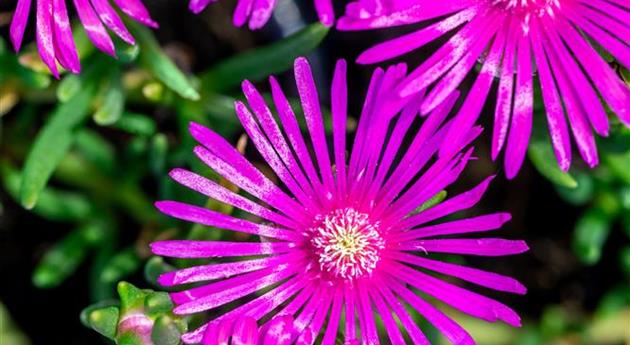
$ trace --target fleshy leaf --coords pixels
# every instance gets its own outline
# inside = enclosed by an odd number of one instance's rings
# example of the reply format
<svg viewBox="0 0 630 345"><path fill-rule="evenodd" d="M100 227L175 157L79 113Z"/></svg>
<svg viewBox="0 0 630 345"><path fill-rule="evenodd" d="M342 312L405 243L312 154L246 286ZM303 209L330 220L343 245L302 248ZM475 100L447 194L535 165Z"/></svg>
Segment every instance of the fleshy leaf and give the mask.
<svg viewBox="0 0 630 345"><path fill-rule="evenodd" d="M203 91L226 91L238 86L243 80L258 81L272 74L285 71L292 66L295 58L305 55L317 47L327 34L330 29L320 23L316 23L308 26L296 33L282 40L264 47L249 51L221 62L211 69L203 74L201 78Z"/></svg>
<svg viewBox="0 0 630 345"><path fill-rule="evenodd" d="M182 97L191 100L198 100L200 97L192 84L184 74L170 59L162 50L157 41L150 30L132 21L128 21L129 28L137 39L140 49L139 58L140 64L146 68L159 80Z"/></svg>

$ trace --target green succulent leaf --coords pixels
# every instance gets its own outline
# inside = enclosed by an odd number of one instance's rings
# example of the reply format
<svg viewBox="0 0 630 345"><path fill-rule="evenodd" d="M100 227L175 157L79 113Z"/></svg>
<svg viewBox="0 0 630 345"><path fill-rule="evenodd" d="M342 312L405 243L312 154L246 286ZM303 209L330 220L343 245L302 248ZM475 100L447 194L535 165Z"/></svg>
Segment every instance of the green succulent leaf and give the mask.
<svg viewBox="0 0 630 345"><path fill-rule="evenodd" d="M105 126L110 125L119 120L123 113L125 100L124 91L122 87L120 71L116 68L111 68L111 74L103 86L103 93L102 100L93 116L94 121L98 124Z"/></svg>
<svg viewBox="0 0 630 345"><path fill-rule="evenodd" d="M229 90L239 85L245 79L252 81L257 81L272 74L282 72L291 67L296 58L307 54L319 45L330 29L319 23L315 23L282 40L264 47L252 50L221 62L202 75L202 90L219 92Z"/></svg>
<svg viewBox="0 0 630 345"><path fill-rule="evenodd" d="M75 137L75 133L88 115L95 86L93 78L98 74L103 62L99 60L94 63L91 69L83 74L81 78L87 82L82 83L82 88L66 102L58 105L48 119L46 123L36 137L25 162L22 175L22 182L20 194L20 201L25 208L32 209L37 203L41 192L46 185L50 177L70 149Z"/></svg>
<svg viewBox="0 0 630 345"><path fill-rule="evenodd" d="M597 263L601 257L604 244L609 235L611 227L611 219L605 211L597 207L593 207L586 212L577 222L573 239L573 245L574 251L580 260L586 264L591 265Z"/></svg>
<svg viewBox="0 0 630 345"><path fill-rule="evenodd" d="M114 341L116 335L117 327L120 316L120 311L118 307L110 304L113 303L108 301L106 302L101 302L90 306L84 309L81 313L80 318L83 325L92 329L104 336Z"/></svg>
<svg viewBox="0 0 630 345"><path fill-rule="evenodd" d="M564 172L560 169L556 160L550 140L549 140L541 135L540 137L533 136L528 149L528 155L532 163L539 173L556 185L566 188L576 188L578 184L575 178L571 174Z"/></svg>
<svg viewBox="0 0 630 345"><path fill-rule="evenodd" d="M184 98L197 101L200 97L193 85L184 74L170 59L163 51L150 30L139 24L131 21L127 21L128 26L138 41L140 47L139 60L140 64L148 70L159 80L172 90Z"/></svg>
<svg viewBox="0 0 630 345"><path fill-rule="evenodd" d="M85 259L90 248L94 243L95 238L94 233L98 232L97 225L93 224L89 224L78 228L70 233L47 251L35 269L32 277L34 285L40 288L52 288L58 286L65 281L66 278L70 276Z"/></svg>

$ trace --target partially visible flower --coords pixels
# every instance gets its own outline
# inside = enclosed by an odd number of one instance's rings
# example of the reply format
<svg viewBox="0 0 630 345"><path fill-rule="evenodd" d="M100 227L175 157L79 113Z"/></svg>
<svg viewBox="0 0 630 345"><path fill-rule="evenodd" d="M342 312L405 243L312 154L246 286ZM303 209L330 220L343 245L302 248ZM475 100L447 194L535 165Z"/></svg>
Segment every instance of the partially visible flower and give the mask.
<svg viewBox="0 0 630 345"><path fill-rule="evenodd" d="M293 316L288 315L274 317L264 328L259 329L256 320L251 317L245 316L241 318L229 319L225 319L218 323L211 324L206 330L202 340L202 345L220 345L225 344L254 345L289 345L295 333ZM310 338L313 342L315 338ZM311 334L315 337L317 335Z"/></svg>
<svg viewBox="0 0 630 345"><path fill-rule="evenodd" d="M57 61L64 68L74 73L80 73L80 63L75 44L73 38L65 0L34 0L36 16L36 38L39 54L54 76L58 77ZM106 29L106 26L128 44L135 44L134 39L125 26L122 20L108 0L74 0L74 5L88 37L98 49L110 55L115 57L115 50L114 45ZM17 6L10 27L10 38L16 51L20 51L23 36L31 10L31 0L17 0ZM114 0L115 4L126 14L135 20L146 25L154 28L158 26L156 22L152 20L147 10L140 0Z"/></svg>
<svg viewBox="0 0 630 345"><path fill-rule="evenodd" d="M201 144L194 149L195 154L217 173L247 193L248 197L238 194L204 177L183 169L174 169L169 176L184 186L261 219L258 223L250 217L238 218L176 201L161 201L155 204L163 213L183 220L250 235L250 241L216 241L170 240L151 243L152 251L158 255L180 258L220 258L220 261L167 273L157 280L165 286L207 282L198 286L171 293L175 314L184 315L220 309L221 314L203 326L183 336L185 343L200 342L207 328L217 329L223 321L246 316L262 323L261 328L271 327L265 320L278 315L289 315L295 319L291 343L312 344L321 333L323 345L334 345L343 314L346 321L342 332L346 344L378 344L376 316L381 319L392 344L404 344L403 329L415 344L428 344L427 338L401 302L407 303L455 344L474 344L473 339L463 328L413 290L418 290L470 315L491 322L502 321L513 326L520 326L520 317L506 305L448 282L433 275L451 276L487 288L521 294L527 291L523 285L509 277L431 258L436 253L463 255L500 256L522 253L528 249L523 241L494 238L459 238L453 236L499 229L511 216L507 213L497 213L434 223L438 219L475 205L484 193L492 178L488 178L475 188L422 211L418 211L421 206L456 180L472 157L473 149L468 147L482 130L474 126L455 150L439 157L438 152L452 123L443 121L458 97L452 95L429 116L424 119L418 116L422 94L407 100L390 99L393 90L407 73L404 64L377 70L372 77L350 155L346 161L347 94L345 61L337 64L331 88L333 149L330 156L317 90L307 61L301 57L295 61L295 77L309 138L302 136L297 118L277 81L270 77L275 113L268 107L263 97L249 81L243 82L243 90L249 106L239 100L235 104L236 113L253 143L286 188L278 186L214 131L197 124L190 124L191 135Z"/></svg>
<svg viewBox="0 0 630 345"><path fill-rule="evenodd" d="M234 12L233 21L235 26L241 27L247 22L250 29L258 29L262 27L267 23L271 16L275 7L276 0L237 0L237 5ZM332 26L335 20L335 16L333 7L332 0L313 0L315 8L321 23L327 26ZM190 0L189 5L189 9L195 13L199 13L210 3L218 0Z"/></svg>
<svg viewBox="0 0 630 345"><path fill-rule="evenodd" d="M569 127L572 132L581 156L592 167L598 164L598 155L593 131L605 137L609 130L609 121L600 96L625 125L630 126L630 90L594 48L594 44L601 46L621 64L630 69L630 0L396 0L385 2L377 0L359 0L348 4L345 16L339 19L338 28L342 30L361 30L397 26L435 20L424 28L370 48L358 58L358 63L376 63L408 53L450 33L454 33L446 43L406 78L398 90L401 97L413 94L433 85L421 107L423 114L431 111L459 85L479 60L483 66L466 100L457 115L442 152L456 149L460 139L476 122L495 79L499 78L492 144L492 158L496 159L507 139L505 159L506 174L510 179L517 174L523 161L531 133L534 97L534 75L538 75L549 128L559 166L565 171L570 168L572 154Z"/></svg>

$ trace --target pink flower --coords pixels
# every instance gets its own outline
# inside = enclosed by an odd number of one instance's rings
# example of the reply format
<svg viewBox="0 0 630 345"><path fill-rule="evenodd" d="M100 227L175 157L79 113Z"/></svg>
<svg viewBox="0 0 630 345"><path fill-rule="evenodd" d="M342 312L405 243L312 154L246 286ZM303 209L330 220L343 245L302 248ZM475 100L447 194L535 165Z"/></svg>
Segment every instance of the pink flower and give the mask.
<svg viewBox="0 0 630 345"><path fill-rule="evenodd" d="M211 324L206 330L202 340L202 345L220 345L229 343L243 345L288 345L294 334L294 320L290 315L278 316L269 321L265 328L259 329L254 318L245 316L245 317L233 319L225 319L218 323Z"/></svg>
<svg viewBox="0 0 630 345"><path fill-rule="evenodd" d="M235 26L242 27L247 21L250 29L258 29L264 26L270 18L273 12L277 0L237 0L237 5L234 12L233 22ZM320 22L327 26L332 26L335 20L335 16L333 7L332 0L313 0ZM190 0L189 5L189 9L195 13L200 13L210 3L218 0Z"/></svg>
<svg viewBox="0 0 630 345"><path fill-rule="evenodd" d="M401 96L413 94L433 85L422 105L422 113L430 112L458 86L477 62L481 60L483 65L469 94L456 116L454 123L441 152L456 149L461 136L476 122L495 79L499 78L492 144L492 158L496 159L507 139L505 159L506 174L510 179L518 173L524 158L531 132L534 97L534 75L538 75L551 137L559 165L565 171L570 168L571 158L570 127L582 158L592 167L598 164L598 155L593 131L605 137L609 130L609 121L600 96L622 122L630 127L630 91L614 71L598 53L587 38L603 47L623 65L630 69L630 2L622 0L395 0L388 2L370 0L359 0L348 5L345 16L339 20L338 29L359 30L397 26L435 20L424 28L370 48L357 59L359 63L375 63L408 53L446 35L451 37L445 44L406 78L397 90Z"/></svg>
<svg viewBox="0 0 630 345"><path fill-rule="evenodd" d="M54 76L58 78L57 62L66 69L74 73L80 73L80 62L73 38L65 0L35 0L36 22L36 38L39 54ZM109 0L74 0L74 4L87 35L97 48L110 55L115 57L114 45L105 27L107 27L127 43L135 44L134 39L125 26L114 8L110 5ZM17 0L17 6L10 27L10 37L16 51L20 51L23 36L31 10L31 0ZM115 4L127 15L139 22L152 27L158 27L157 23L152 20L148 12L140 0L114 0Z"/></svg>
<svg viewBox="0 0 630 345"><path fill-rule="evenodd" d="M312 334L323 334L323 345L334 345L342 313L347 321L342 332L347 343L378 343L374 310L382 321L393 344L404 344L395 317L415 344L429 343L402 303L409 304L453 342L459 344L473 344L473 340L463 328L415 292L412 287L472 316L492 322L501 321L513 326L520 326L520 317L506 305L425 273L437 273L496 290L524 294L525 287L512 278L431 258L436 253L463 255L500 256L521 253L528 249L524 242L497 238L459 238L453 236L499 229L511 216L507 213L492 213L464 219L438 222L434 221L475 205L488 187L491 177L473 189L425 210L417 212L420 206L455 181L473 155L469 145L482 131L474 126L456 150L437 156L452 122L443 122L458 96L452 95L427 118L418 117L421 93L408 100L390 100L391 93L406 74L405 64L375 71L371 81L352 149L346 160L346 132L347 112L346 65L343 60L337 64L332 84L332 157L329 152L317 90L307 60L300 58L295 61L295 77L309 137L302 137L298 121L276 79L270 78L272 96L279 123L259 92L247 80L242 85L248 105L238 100L235 104L236 113L255 146L285 187L278 186L215 132L198 124L190 124L191 135L201 144L193 150L199 159L250 196L239 195L204 177L182 169L174 169L169 175L179 183L217 201L231 205L251 216L238 218L176 201L160 201L156 205L162 212L176 218L253 236L249 241L230 242L224 241L169 240L152 243L154 254L178 258L220 258L220 261L167 273L158 278L163 286L208 282L199 286L172 293L176 314L183 315L221 309L230 303L231 309L183 337L187 343L200 342L207 327L216 327L224 320L247 316L259 322L266 317L278 315L295 317L294 342L313 344Z"/></svg>

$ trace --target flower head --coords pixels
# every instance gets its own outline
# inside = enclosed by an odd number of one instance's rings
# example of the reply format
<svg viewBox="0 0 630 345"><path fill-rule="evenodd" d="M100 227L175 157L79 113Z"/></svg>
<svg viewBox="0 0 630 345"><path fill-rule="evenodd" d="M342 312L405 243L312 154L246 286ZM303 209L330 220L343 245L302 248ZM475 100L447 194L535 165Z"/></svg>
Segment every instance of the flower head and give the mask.
<svg viewBox="0 0 630 345"><path fill-rule="evenodd" d="M238 0L234 13L233 20L234 25L240 27L247 23L250 29L258 29L264 26L268 21L272 14L276 4L276 0ZM332 26L335 19L334 9L331 0L313 0L320 22L327 26ZM195 13L200 13L209 3L215 1L207 0L190 0L189 5L190 10Z"/></svg>
<svg viewBox="0 0 630 345"><path fill-rule="evenodd" d="M80 63L75 44L73 38L65 0L35 0L36 24L36 38L39 54L54 76L59 77L57 62L66 69L74 73L80 73ZM130 44L135 44L134 38L126 28L117 12L107 0L74 0L74 5L88 37L98 49L110 55L115 56L114 45L107 31L106 26L124 41ZM20 50L23 37L31 9L32 0L17 0L17 4L10 28L10 38L16 51ZM140 0L114 0L115 4L127 15L139 22L152 27L157 27L157 23L152 20L148 12Z"/></svg>
<svg viewBox="0 0 630 345"><path fill-rule="evenodd" d="M625 125L630 126L630 91L621 79L593 47L592 41L604 48L624 66L630 69L630 2L622 0L451 0L438 1L424 0L396 0L386 3L373 0L358 0L348 5L345 15L339 20L338 27L343 30L358 30L396 26L438 19L434 23L416 31L370 48L357 59L361 63L376 63L407 53L443 36L452 34L447 42L404 80L397 91L402 97L432 86L421 108L423 113L431 111L458 86L479 60L483 65L467 98L457 115L442 152L455 149L459 140L475 122L479 115L496 77L498 78L498 87L492 144L492 156L495 160L506 143L505 164L507 177L514 178L522 164L531 134L534 96L534 76L538 75L551 138L559 165L564 171L569 170L572 158L569 128L573 134L580 154L591 167L598 164L598 155L593 131L605 137L609 130L609 121L600 96Z"/></svg>
<svg viewBox="0 0 630 345"><path fill-rule="evenodd" d="M520 325L520 319L512 309L498 302L430 275L426 271L454 277L489 288L515 293L525 293L525 288L512 278L431 258L434 253L491 256L516 254L528 250L525 242L492 238L461 239L451 236L497 229L511 217L505 213L494 213L465 219L428 224L433 221L475 205L490 183L491 177L471 190L420 212L418 208L456 180L473 154L469 144L482 130L473 126L455 153L439 156L435 153L445 144L445 136L452 123L444 121L458 95L451 96L427 118L417 116L423 95L400 101L389 97L406 72L404 64L376 71L372 78L351 151L346 160L346 131L347 113L346 66L343 60L337 64L331 89L333 150L330 155L317 91L307 61L301 57L295 61L295 77L310 141L302 136L298 120L276 80L271 78L271 92L279 122L252 83L244 81L243 88L249 107L240 101L235 104L236 112L247 133L284 187L277 185L211 129L195 124L190 127L192 135L201 145L194 149L195 154L221 176L251 195L247 197L237 194L206 178L182 169L172 170L171 177L185 186L261 219L257 221L234 217L175 201L159 201L156 206L167 215L205 225L252 235L246 242L171 240L152 243L152 251L158 255L182 258L220 258L221 262L188 268L164 274L158 279L162 285L169 286L206 281L204 285L172 293L176 314L198 313L229 305L231 309L183 338L186 342L199 342L208 327L217 327L222 321L246 316L260 322L276 315L295 317L295 329L291 340L311 344L323 332L322 344L329 345L335 342L342 312L346 320L344 334L346 344L378 342L374 310L381 319L393 344L403 344L403 336L393 317L398 318L414 344L428 344L425 336L400 302L408 303L457 344L472 344L472 339L459 325L409 288L415 288L464 312L487 321L503 321L514 326ZM409 146L402 143L409 134Z"/></svg>
<svg viewBox="0 0 630 345"><path fill-rule="evenodd" d="M204 345L215 345L228 344L231 339L231 344L248 345L288 345L295 333L294 328L294 319L289 315L285 315L275 317L267 323L266 327L259 329L254 318L246 316L241 318L231 319L225 319L218 323L211 324L206 330L201 343Z"/></svg>

